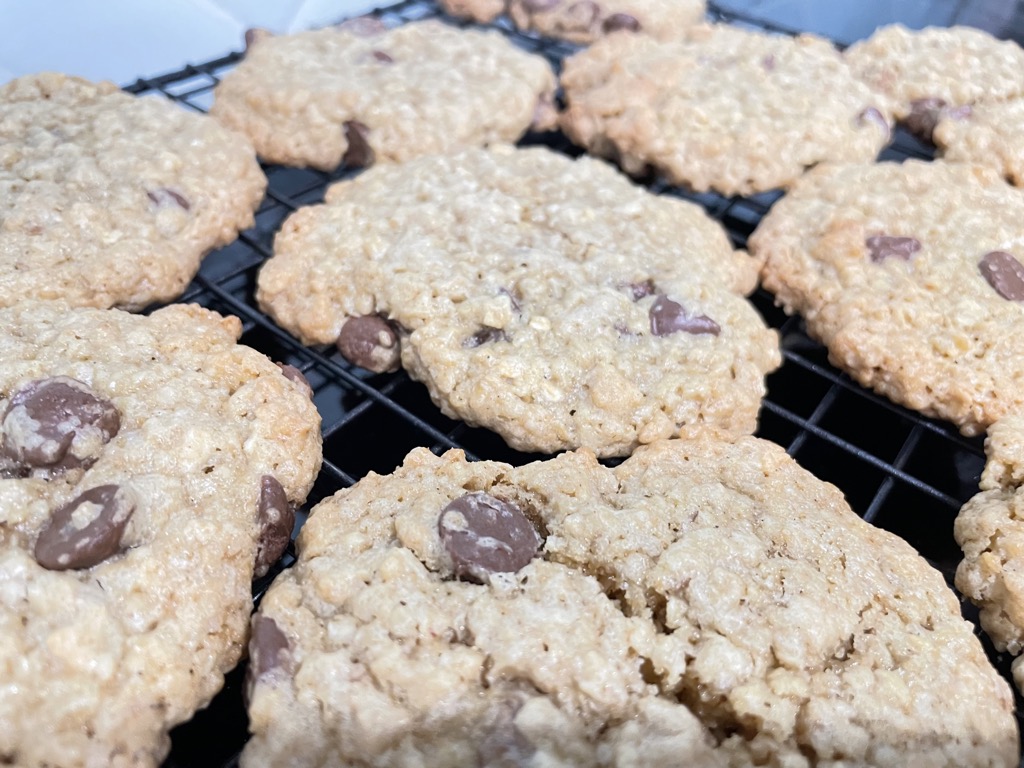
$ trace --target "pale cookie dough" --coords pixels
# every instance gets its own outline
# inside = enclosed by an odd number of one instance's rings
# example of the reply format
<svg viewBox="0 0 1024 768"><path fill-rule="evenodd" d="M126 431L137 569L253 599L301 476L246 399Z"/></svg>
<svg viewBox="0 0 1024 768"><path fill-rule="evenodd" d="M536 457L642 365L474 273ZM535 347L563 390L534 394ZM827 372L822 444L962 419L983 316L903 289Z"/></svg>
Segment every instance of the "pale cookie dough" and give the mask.
<svg viewBox="0 0 1024 768"><path fill-rule="evenodd" d="M1015 186L1024 186L1024 119L1024 99L1017 98L1002 102L978 102L969 107L945 112L934 129L933 140L945 159L958 162L971 162L989 165L995 168Z"/></svg>
<svg viewBox="0 0 1024 768"><path fill-rule="evenodd" d="M605 0L599 3L592 0L440 0L441 8L454 15L469 18L481 23L488 23L506 12L520 30L535 30L543 35L564 39L579 43L588 43L614 32L622 30L647 34L659 39L676 39L684 37L691 27L704 19L706 11L705 0Z"/></svg>
<svg viewBox="0 0 1024 768"><path fill-rule="evenodd" d="M1020 332L1024 318L1024 248L1021 237L1024 197L993 170L969 164L911 161L900 164L823 166L810 173L771 209L749 240L750 250L764 260L763 281L786 311L803 315L809 332L828 347L830 360L861 383L905 406L955 423L965 435L980 434L991 423L1024 405L1024 336Z"/></svg>
<svg viewBox="0 0 1024 768"><path fill-rule="evenodd" d="M376 162L400 162L418 156L519 139L530 127L551 128L555 119L553 104L555 77L546 58L520 50L497 31L462 30L433 20L411 23L389 30L375 20L362 18L341 26L283 36L255 35L239 67L227 74L216 88L211 113L224 124L248 134L264 161L331 170L344 161L348 166L364 166Z"/></svg>
<svg viewBox="0 0 1024 768"><path fill-rule="evenodd" d="M328 189L325 204L299 210L286 221L258 278L259 306L307 344L336 343L349 360L377 372L401 366L422 383L445 414L497 431L514 449L548 452L585 446L604 456L626 455L638 445L674 435L687 426L714 425L736 433L753 433L764 388L763 376L781 363L777 337L742 295L754 289L758 264L744 252L732 250L724 230L697 206L673 197L657 197L634 185L603 162L585 157L575 161L546 149L502 147L375 168Z"/></svg>
<svg viewBox="0 0 1024 768"><path fill-rule="evenodd" d="M295 506L303 502L321 462L319 416L302 387L262 354L237 344L241 322L192 305L174 305L145 316L51 303L25 302L0 313L0 533L0 764L20 766L75 768L157 767L169 749L168 730L208 703L244 650L252 606L251 579L280 556L291 532Z"/></svg>
<svg viewBox="0 0 1024 768"><path fill-rule="evenodd" d="M929 141L939 115L983 99L1000 100L1024 95L1024 49L1012 41L1001 41L982 30L964 26L911 30L899 24L879 28L872 36L849 47L844 55L855 75L886 97L897 118L905 123L912 132Z"/></svg>
<svg viewBox="0 0 1024 768"><path fill-rule="evenodd" d="M251 737L242 755L242 768L337 766L719 766L893 766L1017 766L1018 738L1010 686L994 671L944 579L902 540L855 517L836 488L816 479L773 443L748 437L732 443L711 436L695 441L658 441L611 470L585 450L516 468L495 462L468 463L458 450L439 457L417 448L391 476L372 475L316 506L298 538L299 560L268 591L255 618L250 651Z"/></svg>
<svg viewBox="0 0 1024 768"><path fill-rule="evenodd" d="M596 154L615 158L628 173L639 174L651 167L673 181L699 191L713 189L725 195L746 194L790 185L808 168L824 161L872 161L890 139L890 119L884 106L866 86L855 79L831 42L807 34L794 38L720 25L705 25L694 30L689 40L661 43L641 35L614 35L567 59L561 79L567 105L561 124L572 140Z"/></svg>
<svg viewBox="0 0 1024 768"><path fill-rule="evenodd" d="M0 88L0 307L26 299L60 299L75 305L136 309L175 298L185 289L206 253L235 239L239 230L251 226L267 183L248 140L204 115L192 113L160 97L134 97L108 82L94 83L53 72L15 79Z"/></svg>

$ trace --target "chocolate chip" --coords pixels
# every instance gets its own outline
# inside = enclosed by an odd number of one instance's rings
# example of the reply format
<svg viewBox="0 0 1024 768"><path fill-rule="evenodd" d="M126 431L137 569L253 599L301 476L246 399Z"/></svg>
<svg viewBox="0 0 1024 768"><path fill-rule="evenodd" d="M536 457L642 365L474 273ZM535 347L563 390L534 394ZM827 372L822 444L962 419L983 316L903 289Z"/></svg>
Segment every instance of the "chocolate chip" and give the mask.
<svg viewBox="0 0 1024 768"><path fill-rule="evenodd" d="M313 390L307 379L299 369L291 365L278 362L276 364L280 369L285 378L299 385L299 386L309 399L313 399Z"/></svg>
<svg viewBox="0 0 1024 768"><path fill-rule="evenodd" d="M567 31L586 31L592 27L600 15L600 6L591 0L580 0L567 7L563 17L558 20L558 27Z"/></svg>
<svg viewBox="0 0 1024 768"><path fill-rule="evenodd" d="M998 294L1005 299L1013 301L1024 301L1024 266L1011 254L1000 251L993 251L985 255L978 264L979 269L983 277Z"/></svg>
<svg viewBox="0 0 1024 768"><path fill-rule="evenodd" d="M610 33L621 30L636 32L640 31L641 26L638 20L634 16L624 13L613 13L603 21L602 28L605 33Z"/></svg>
<svg viewBox="0 0 1024 768"><path fill-rule="evenodd" d="M378 18L371 16L362 16L346 20L337 25L336 30L349 33L359 37L368 37L377 35L387 31L387 26Z"/></svg>
<svg viewBox="0 0 1024 768"><path fill-rule="evenodd" d="M911 101L911 110L909 114L903 121L907 130L924 141L931 142L933 133L943 110L947 103L941 98L930 97Z"/></svg>
<svg viewBox="0 0 1024 768"><path fill-rule="evenodd" d="M343 356L351 363L376 373L393 372L399 368L400 354L400 346L398 336L393 326L385 319L377 315L350 317L343 325L336 345Z"/></svg>
<svg viewBox="0 0 1024 768"><path fill-rule="evenodd" d="M766 71L770 72L775 70L776 66L776 60L774 54L769 54L761 58L762 68Z"/></svg>
<svg viewBox="0 0 1024 768"><path fill-rule="evenodd" d="M362 122L354 120L344 122L344 134L348 145L342 159L343 163L349 167L366 167L373 164L375 157L375 153L368 142L369 128Z"/></svg>
<svg viewBox="0 0 1024 768"><path fill-rule="evenodd" d="M290 644L287 637L274 620L257 612L252 619L249 646L249 659L244 690L247 706L251 699L251 695L256 682L261 678L278 669L282 669L290 676L294 671L294 663L290 651Z"/></svg>
<svg viewBox="0 0 1024 768"><path fill-rule="evenodd" d="M690 315L683 306L660 293L649 310L651 332L657 336L667 336L680 331L695 335L706 334L719 335L721 328L715 321L705 315Z"/></svg>
<svg viewBox="0 0 1024 768"><path fill-rule="evenodd" d="M147 191L147 195L152 202L161 207L172 204L176 205L185 211L190 210L191 206L189 202L181 193L169 188L164 187L151 191Z"/></svg>
<svg viewBox="0 0 1024 768"><path fill-rule="evenodd" d="M381 63L393 63L394 59L390 55L383 51L377 50L371 51L371 56L377 61Z"/></svg>
<svg viewBox="0 0 1024 768"><path fill-rule="evenodd" d="M876 107L867 107L859 113L857 120L857 124L861 126L869 124L875 125L883 130L887 141L891 138L891 127L883 114Z"/></svg>
<svg viewBox="0 0 1024 768"><path fill-rule="evenodd" d="M870 257L873 262L878 263L892 257L899 258L906 261L910 259L912 255L921 249L922 245L916 238L910 237L878 235L866 238L865 243L870 252Z"/></svg>
<svg viewBox="0 0 1024 768"><path fill-rule="evenodd" d="M120 414L111 402L99 397L86 384L74 379L64 376L30 381L12 396L2 418L3 437L0 452L7 458L19 465L47 475L59 474L70 469L87 468L96 461L104 445L116 435L120 427Z"/></svg>
<svg viewBox="0 0 1024 768"><path fill-rule="evenodd" d="M295 513L288 501L286 493L280 483L272 475L262 475L257 518L259 529L259 538L254 570L254 577L258 578L264 576L285 551L289 543L295 522Z"/></svg>
<svg viewBox="0 0 1024 768"><path fill-rule="evenodd" d="M542 12L550 10L560 5L561 0L521 0L521 4L523 9L531 13Z"/></svg>
<svg viewBox="0 0 1024 768"><path fill-rule="evenodd" d="M133 496L116 485L101 485L86 491L53 512L48 523L40 533L34 548L35 559L43 567L52 570L83 569L98 564L119 551L121 537L135 508Z"/></svg>
<svg viewBox="0 0 1024 768"><path fill-rule="evenodd" d="M630 283L627 287L634 301L638 301L648 296L653 295L658 291L652 279L648 279L639 283Z"/></svg>
<svg viewBox="0 0 1024 768"><path fill-rule="evenodd" d="M452 562L455 576L485 584L492 574L517 572L526 565L537 555L541 540L531 523L516 505L482 492L474 492L459 497L446 506L439 516L438 528L441 541Z"/></svg>
<svg viewBox="0 0 1024 768"><path fill-rule="evenodd" d="M492 343L500 341L510 341L509 337L503 329L496 328L488 326L485 326L477 332L463 340L462 345L465 348L475 348L488 343Z"/></svg>

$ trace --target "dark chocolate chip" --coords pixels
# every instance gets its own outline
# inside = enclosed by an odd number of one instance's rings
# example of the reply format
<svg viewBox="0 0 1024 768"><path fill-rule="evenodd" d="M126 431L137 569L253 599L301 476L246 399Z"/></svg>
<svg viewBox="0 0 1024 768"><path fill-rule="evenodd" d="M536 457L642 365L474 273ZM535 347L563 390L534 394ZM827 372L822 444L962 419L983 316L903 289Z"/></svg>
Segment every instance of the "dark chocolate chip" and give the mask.
<svg viewBox="0 0 1024 768"><path fill-rule="evenodd" d="M658 291L652 279L648 279L638 283L632 283L627 286L634 301L638 301L648 296L653 295Z"/></svg>
<svg viewBox="0 0 1024 768"><path fill-rule="evenodd" d="M295 521L295 513L288 501L286 493L280 483L272 475L262 475L258 506L257 523L259 527L259 538L254 570L254 577L258 578L264 576L285 551L290 541Z"/></svg>
<svg viewBox="0 0 1024 768"><path fill-rule="evenodd" d="M279 668L291 676L294 672L294 662L291 656L288 638L272 618L257 613L252 617L249 647L249 658L244 689L247 706L251 699L251 695L256 682L261 678Z"/></svg>
<svg viewBox="0 0 1024 768"><path fill-rule="evenodd" d="M660 293L650 308L649 312L651 332L657 336L667 336L680 331L695 335L706 334L719 335L721 328L716 322L706 315L690 315L683 306Z"/></svg>
<svg viewBox="0 0 1024 768"><path fill-rule="evenodd" d="M393 326L385 319L377 315L368 315L348 318L342 327L336 344L342 355L351 363L376 373L393 372L399 368L400 354L400 345L398 336Z"/></svg>
<svg viewBox="0 0 1024 768"><path fill-rule="evenodd" d="M602 28L605 33L610 33L621 30L636 32L640 31L641 26L638 20L634 16L624 13L613 13L603 21Z"/></svg>
<svg viewBox="0 0 1024 768"><path fill-rule="evenodd" d="M344 31L359 37L368 37L377 35L387 31L387 26L378 18L371 16L362 16L346 20L337 25L336 29L339 31Z"/></svg>
<svg viewBox="0 0 1024 768"><path fill-rule="evenodd" d="M924 141L931 142L934 130L947 103L942 99L933 97L913 100L910 105L911 109L909 114L903 121L907 130Z"/></svg>
<svg viewBox="0 0 1024 768"><path fill-rule="evenodd" d="M485 584L492 574L517 572L526 565L537 555L541 540L531 523L516 505L482 492L474 492L459 497L446 506L439 516L438 528L441 541L452 562L455 576Z"/></svg>
<svg viewBox="0 0 1024 768"><path fill-rule="evenodd" d="M371 55L377 62L384 63L393 63L394 59L390 55L383 51L377 50L371 51Z"/></svg>
<svg viewBox="0 0 1024 768"><path fill-rule="evenodd" d="M344 134L348 145L342 159L343 163L349 167L366 167L373 164L375 158L375 154L368 141L369 129L364 123L356 120L352 120L344 122Z"/></svg>
<svg viewBox="0 0 1024 768"><path fill-rule="evenodd" d="M912 255L921 249L922 245L918 239L911 237L878 235L866 238L865 243L870 252L870 257L873 262L878 263L888 258L899 258L906 261L910 259Z"/></svg>
<svg viewBox="0 0 1024 768"><path fill-rule="evenodd" d="M485 326L477 332L463 340L462 345L465 348L475 348L488 343L492 343L502 341L506 342L511 340L503 329L495 328L489 326Z"/></svg>
<svg viewBox="0 0 1024 768"><path fill-rule="evenodd" d="M52 570L83 569L98 564L118 552L122 535L135 508L133 497L116 485L103 485L87 490L52 513L50 520L40 533L34 548L35 559L43 567Z"/></svg>
<svg viewBox="0 0 1024 768"><path fill-rule="evenodd" d="M857 120L857 124L861 126L869 124L875 125L883 130L887 141L891 138L891 127L883 114L876 107L867 107L859 113Z"/></svg>
<svg viewBox="0 0 1024 768"><path fill-rule="evenodd" d="M307 379L299 369L291 365L278 362L276 364L280 369L285 378L299 385L303 392L311 399L313 398L313 390Z"/></svg>
<svg viewBox="0 0 1024 768"><path fill-rule="evenodd" d="M30 381L13 395L3 415L2 424L3 439L0 449L5 457L22 466L49 474L55 474L80 467L86 468L95 462L105 444L116 435L120 427L120 415L113 403L98 396L84 383L67 376Z"/></svg>
<svg viewBox="0 0 1024 768"><path fill-rule="evenodd" d="M169 188L164 187L151 191L147 191L148 198L158 206L164 206L173 204L185 211L190 210L191 206L189 202L181 193Z"/></svg>
<svg viewBox="0 0 1024 768"><path fill-rule="evenodd" d="M1009 253L998 251L993 251L985 255L978 264L982 276L997 293L1005 299L1013 301L1024 301L1024 267L1019 260Z"/></svg>

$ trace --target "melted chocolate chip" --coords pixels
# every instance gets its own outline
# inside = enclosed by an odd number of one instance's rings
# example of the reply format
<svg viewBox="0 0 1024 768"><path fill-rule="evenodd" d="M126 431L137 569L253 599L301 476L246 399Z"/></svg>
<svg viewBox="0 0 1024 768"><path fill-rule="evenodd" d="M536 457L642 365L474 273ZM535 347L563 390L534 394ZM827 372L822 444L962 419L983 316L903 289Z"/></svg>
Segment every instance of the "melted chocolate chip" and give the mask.
<svg viewBox="0 0 1024 768"><path fill-rule="evenodd" d="M362 16L346 20L337 25L336 29L339 31L344 31L359 37L369 37L381 34L387 30L387 26L378 18L371 16Z"/></svg>
<svg viewBox="0 0 1024 768"><path fill-rule="evenodd" d="M942 99L933 97L913 100L910 105L911 109L909 114L903 121L907 130L924 141L931 142L934 130L941 116L942 111L947 103Z"/></svg>
<svg viewBox="0 0 1024 768"><path fill-rule="evenodd" d="M879 235L866 238L865 243L870 252L870 257L873 262L878 263L890 258L898 258L905 261L910 259L912 255L921 249L922 245L916 238L911 237Z"/></svg>
<svg viewBox="0 0 1024 768"><path fill-rule="evenodd" d="M657 336L667 336L680 331L695 335L705 334L720 335L721 328L716 322L706 315L690 315L683 306L660 293L650 308L649 312L651 332Z"/></svg>
<svg viewBox="0 0 1024 768"><path fill-rule="evenodd" d="M258 507L257 522L260 532L253 576L257 578L264 576L285 551L289 543L295 522L295 511L288 502L286 493L280 483L272 475L262 475Z"/></svg>
<svg viewBox="0 0 1024 768"><path fill-rule="evenodd" d="M368 141L369 129L364 123L356 120L352 120L344 122L344 134L348 145L342 159L343 163L349 167L366 167L373 164L375 158L375 154Z"/></svg>
<svg viewBox="0 0 1024 768"><path fill-rule="evenodd" d="M257 612L252 619L249 646L249 658L244 691L247 705L251 698L252 691L257 680L280 668L290 676L294 671L294 664L290 651L290 644L287 637L274 620Z"/></svg>
<svg viewBox="0 0 1024 768"><path fill-rule="evenodd" d="M639 32L641 28L639 21L634 16L624 13L613 13L603 21L602 28L605 33L609 33L621 30L633 32Z"/></svg>
<svg viewBox="0 0 1024 768"><path fill-rule="evenodd" d="M398 369L400 358L400 346L398 336L393 326L385 319L377 315L349 317L342 327L336 345L343 356L351 363L376 373L392 372Z"/></svg>
<svg viewBox="0 0 1024 768"><path fill-rule="evenodd" d="M634 301L638 301L646 297L657 293L657 289L652 279L648 279L639 283L632 283L627 286Z"/></svg>
<svg viewBox="0 0 1024 768"><path fill-rule="evenodd" d="M120 415L113 403L98 396L84 383L66 376L32 381L13 394L2 418L2 443L0 449L4 457L23 467L48 475L58 474L78 467L87 468L96 461L104 445L116 435L120 428Z"/></svg>
<svg viewBox="0 0 1024 768"><path fill-rule="evenodd" d="M52 570L83 569L100 563L119 551L121 537L135 508L133 497L116 485L102 485L88 490L53 512L49 522L40 533L34 548L35 559L43 567Z"/></svg>
<svg viewBox="0 0 1024 768"><path fill-rule="evenodd" d="M857 124L861 126L869 124L875 125L883 130L887 141L891 138L891 127L883 114L876 107L867 107L859 113L857 120Z"/></svg>
<svg viewBox="0 0 1024 768"><path fill-rule="evenodd" d="M475 492L464 495L448 504L439 516L438 528L441 541L452 562L455 577L485 583L492 574L517 572L531 561L537 554L541 544L541 540L531 523L516 505L482 492Z"/></svg>
<svg viewBox="0 0 1024 768"><path fill-rule="evenodd" d="M1024 301L1024 266L1011 254L1000 251L993 251L985 255L978 264L979 269L983 277L998 294L1005 299L1012 301Z"/></svg>
<svg viewBox="0 0 1024 768"><path fill-rule="evenodd" d="M511 340L503 329L495 328L489 326L485 326L477 332L463 340L462 345L465 348L474 348L488 343L492 343L502 341L506 342Z"/></svg>
<svg viewBox="0 0 1024 768"><path fill-rule="evenodd" d="M186 211L190 210L191 206L188 200L180 193L172 189L164 187L151 191L147 191L147 195L152 202L161 207L172 204L177 206Z"/></svg>
<svg viewBox="0 0 1024 768"><path fill-rule="evenodd" d="M383 51L377 50L371 51L371 55L377 62L384 63L393 63L394 59L390 55Z"/></svg>

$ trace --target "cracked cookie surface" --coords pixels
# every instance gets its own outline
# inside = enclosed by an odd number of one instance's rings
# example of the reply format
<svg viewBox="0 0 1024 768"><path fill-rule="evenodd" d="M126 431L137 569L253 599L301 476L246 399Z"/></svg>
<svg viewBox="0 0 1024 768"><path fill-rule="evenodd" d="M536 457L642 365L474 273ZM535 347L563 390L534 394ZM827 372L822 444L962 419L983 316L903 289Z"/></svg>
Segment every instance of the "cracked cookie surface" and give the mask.
<svg viewBox="0 0 1024 768"><path fill-rule="evenodd" d="M173 305L146 316L50 303L24 303L0 311L0 596L0 734L0 762L20 766L158 766L170 747L168 731L208 703L243 652L251 609L253 572L281 554L282 520L291 534L286 508L303 502L321 462L319 416L305 391L262 354L238 344L241 322L195 306Z"/></svg>
<svg viewBox="0 0 1024 768"><path fill-rule="evenodd" d="M417 448L391 476L371 475L316 506L298 538L299 560L269 589L256 616L251 649L250 739L241 758L244 768L345 765L698 766L795 765L1016 765L1018 744L1010 687L991 666L943 577L901 540L856 518L836 488L814 478L774 444L748 437L732 442L709 436L695 441L670 440L643 447L615 469L604 467L586 450L515 468L495 462L467 462L458 450L439 457ZM478 570L456 579L468 551L476 552ZM499 550L517 553L503 565L488 555ZM539 544L518 532L526 520Z"/></svg>
<svg viewBox="0 0 1024 768"><path fill-rule="evenodd" d="M585 446L604 456L625 455L638 445L708 424L737 433L753 433L764 388L763 376L781 362L777 338L743 296L754 288L758 264L744 252L733 250L721 226L694 204L644 191L601 161L584 157L575 161L549 150L501 147L371 169L328 190L325 204L302 209L287 220L275 241L275 253L259 274L257 297L261 307L307 344L337 343L356 363L373 370L390 370L398 359L447 415L493 429L516 449L546 452ZM374 326L348 335L354 322L369 323Z"/></svg>

